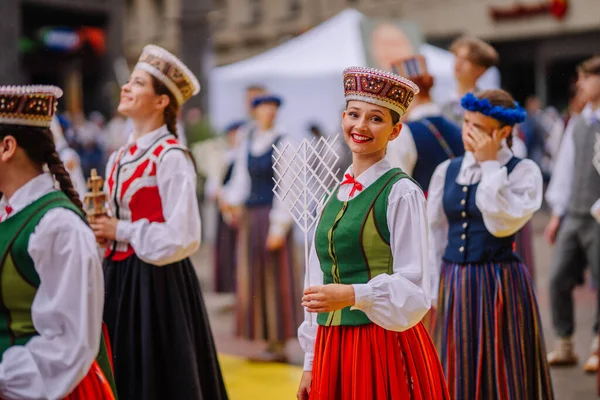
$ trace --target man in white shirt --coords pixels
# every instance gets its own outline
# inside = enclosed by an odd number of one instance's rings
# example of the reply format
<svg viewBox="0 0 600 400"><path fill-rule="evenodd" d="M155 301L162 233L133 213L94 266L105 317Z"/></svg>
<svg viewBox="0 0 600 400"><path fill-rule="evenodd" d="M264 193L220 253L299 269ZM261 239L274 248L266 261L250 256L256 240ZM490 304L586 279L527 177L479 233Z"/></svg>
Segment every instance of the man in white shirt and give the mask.
<svg viewBox="0 0 600 400"><path fill-rule="evenodd" d="M574 365L578 362L571 339L574 332L573 303L572 294L574 287L581 283L585 268L589 265L593 278L598 288L600 269L600 226L591 215L594 205L600 197L600 175L594 166L594 154L600 127L600 55L581 63L578 68L578 89L588 102L580 117L572 124L572 129L565 132L553 174L546 196L547 201L551 205L553 214L545 232L548 242L552 244L556 243L555 256L552 263L553 272L550 291L552 309L553 323L558 339L556 349L548 354L549 365ZM588 372L595 372L598 368L598 311L600 307L597 303L594 330L596 338L592 344L589 357L583 368Z"/></svg>
<svg viewBox="0 0 600 400"><path fill-rule="evenodd" d="M477 91L476 82L489 68L498 64L499 60L499 56L496 50L489 44L477 38L469 36L462 36L454 41L451 46L451 50L455 56L454 74L458 85L458 90L455 97L449 102L443 105L442 108L444 115L461 126L464 113L464 109L461 107L460 100L466 93Z"/></svg>

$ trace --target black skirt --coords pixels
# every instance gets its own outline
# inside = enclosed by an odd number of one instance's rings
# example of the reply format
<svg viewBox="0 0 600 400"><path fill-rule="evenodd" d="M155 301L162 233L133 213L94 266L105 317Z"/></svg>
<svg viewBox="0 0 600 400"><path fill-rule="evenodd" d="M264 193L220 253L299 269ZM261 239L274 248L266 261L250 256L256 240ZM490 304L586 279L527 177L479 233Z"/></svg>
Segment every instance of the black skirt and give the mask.
<svg viewBox="0 0 600 400"><path fill-rule="evenodd" d="M206 310L197 276L189 259L161 267L145 263L134 255L122 261L104 260L105 294L104 318L108 329L112 347L116 384L120 400L162 400L166 399L213 400L228 399L224 385Z"/></svg>

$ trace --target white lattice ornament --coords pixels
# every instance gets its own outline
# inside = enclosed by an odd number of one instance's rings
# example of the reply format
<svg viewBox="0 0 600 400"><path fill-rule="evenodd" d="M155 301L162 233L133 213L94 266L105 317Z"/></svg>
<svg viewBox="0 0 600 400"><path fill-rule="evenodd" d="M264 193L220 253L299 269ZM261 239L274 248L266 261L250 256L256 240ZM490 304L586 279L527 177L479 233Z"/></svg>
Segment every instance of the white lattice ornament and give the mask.
<svg viewBox="0 0 600 400"><path fill-rule="evenodd" d="M273 191L277 198L281 200L304 235L304 250L307 286L310 282L309 267L309 234L315 225L324 206L323 199L333 194L340 181L338 177L339 168L337 168L339 156L335 150L336 135L332 135L327 139L323 137L311 140L305 139L298 144L283 142L278 145L273 145L274 150L273 154L274 186Z"/></svg>

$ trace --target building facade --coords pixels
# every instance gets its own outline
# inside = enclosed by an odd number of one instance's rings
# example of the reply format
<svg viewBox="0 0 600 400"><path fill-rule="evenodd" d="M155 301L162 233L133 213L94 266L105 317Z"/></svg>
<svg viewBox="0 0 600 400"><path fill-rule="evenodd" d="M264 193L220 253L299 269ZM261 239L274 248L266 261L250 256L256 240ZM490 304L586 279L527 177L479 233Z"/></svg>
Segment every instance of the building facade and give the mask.
<svg viewBox="0 0 600 400"><path fill-rule="evenodd" d="M519 98L535 93L543 99L552 102L560 102L568 85L575 65L583 59L595 53L600 53L600 17L597 0L360 0L217 0L211 17L213 22L216 59L218 65L234 62L259 53L307 30L348 7L357 9L370 17L390 17L416 22L429 42L445 47L460 34L471 34L489 41L498 48L501 56L500 68L504 86L517 94ZM567 70L571 76L565 77Z"/></svg>
<svg viewBox="0 0 600 400"><path fill-rule="evenodd" d="M182 0L127 0L125 3L124 46L125 57L129 65L133 65L137 60L144 45L152 43L162 47L172 52L178 52L181 38L179 26L182 13L180 10Z"/></svg>
<svg viewBox="0 0 600 400"><path fill-rule="evenodd" d="M122 0L6 0L0 2L0 47L3 53L0 59L0 84L55 84L65 89L65 101L60 106L76 113L86 109L95 109L108 112L113 98L109 83L114 80L113 63L122 53L122 35L123 23Z"/></svg>
<svg viewBox="0 0 600 400"><path fill-rule="evenodd" d="M444 45L459 34L468 33L487 40L496 47L500 55L500 68L503 86L522 101L526 96L536 94L543 102L563 108L567 104L569 89L576 77L575 68L578 63L595 54L600 54L600 9L597 0L490 0L484 1L462 0L447 2L436 0L428 0L425 7L414 6L416 2L409 2L405 12L412 19L420 24L428 38L434 43Z"/></svg>
<svg viewBox="0 0 600 400"><path fill-rule="evenodd" d="M151 43L162 47L179 56L199 79L203 90L199 96L195 96L186 103L186 107L198 106L205 108L207 100L206 92L208 88L206 73L212 65L212 45L208 15L212 5L210 0L126 0L125 14L124 43L125 59L129 68L134 66L144 46Z"/></svg>
<svg viewBox="0 0 600 400"><path fill-rule="evenodd" d="M0 84L54 84L64 89L66 95L59 104L63 112L88 114L95 109L110 117L115 112L119 99L119 88L124 82L139 56L144 45L151 43L161 46L180 56L198 77L203 85L204 93L190 100L188 106L202 106L206 104L206 72L211 65L212 48L208 18L211 0L0 0L0 7Z"/></svg>

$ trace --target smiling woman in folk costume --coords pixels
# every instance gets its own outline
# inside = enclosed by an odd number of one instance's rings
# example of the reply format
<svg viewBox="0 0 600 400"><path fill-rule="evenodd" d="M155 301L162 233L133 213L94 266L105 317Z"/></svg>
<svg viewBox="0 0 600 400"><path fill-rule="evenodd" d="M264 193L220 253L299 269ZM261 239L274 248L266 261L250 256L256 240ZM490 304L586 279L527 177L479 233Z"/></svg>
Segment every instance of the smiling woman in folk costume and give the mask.
<svg viewBox="0 0 600 400"><path fill-rule="evenodd" d="M101 266L93 233L87 225L81 203L57 152L49 127L62 91L54 86L0 86L0 190L4 195L0 201L0 303L0 354L0 399L116 399L108 347L102 332L102 313L104 294ZM55 190L56 181L62 190ZM51 172L45 174L44 165Z"/></svg>
<svg viewBox="0 0 600 400"><path fill-rule="evenodd" d="M121 399L223 399L227 397L198 280L189 258L198 248L200 241L200 220L196 194L196 173L188 150L179 144L176 134L176 118L180 105L200 91L198 81L180 60L162 48L151 45L145 48L129 80L122 88L119 112L132 119L134 130L129 143L111 156L107 166L106 190L109 195L113 218L100 218L92 227L99 241L109 240L104 263L106 290L105 318L113 346L116 379Z"/></svg>
<svg viewBox="0 0 600 400"><path fill-rule="evenodd" d="M285 131L275 123L277 112L282 101L279 97L266 94L253 99L253 123L246 124L244 130L245 138L240 144L235 161L231 179L222 191L222 211L232 214L234 223L239 224L238 234L236 290L237 294L236 331L238 336L251 340L264 340L268 343L265 351L254 357L254 361L286 361L284 346L287 340L295 337L296 330L301 321L301 310L297 300L300 296L300 285L294 267L292 246L291 217L284 204L273 195L273 144L285 146Z"/></svg>
<svg viewBox="0 0 600 400"><path fill-rule="evenodd" d="M462 132L466 155L442 163L436 170L430 185L428 204L432 270L441 268L436 325L436 342L452 398L457 400L468 399L552 399L553 395L536 298L527 268L513 251L514 235L542 205L542 177L538 166L532 161L515 157L510 149L513 125L525 119L525 112L508 93L499 89L464 95L462 102L465 112Z"/></svg>
<svg viewBox="0 0 600 400"><path fill-rule="evenodd" d="M449 399L441 366L431 339L420 321L431 307L430 271L427 260L428 246L424 196L418 185L399 169L392 168L385 155L389 141L396 139L401 129L400 118L419 89L414 83L399 76L374 69L353 67L344 70L344 87L347 106L342 116L343 136L352 153L353 163L345 175L345 179L329 200L325 200L325 206L317 226L310 255L308 283L301 302L308 313L298 332L301 345L305 353L304 372L298 393L298 399L378 399Z"/></svg>

